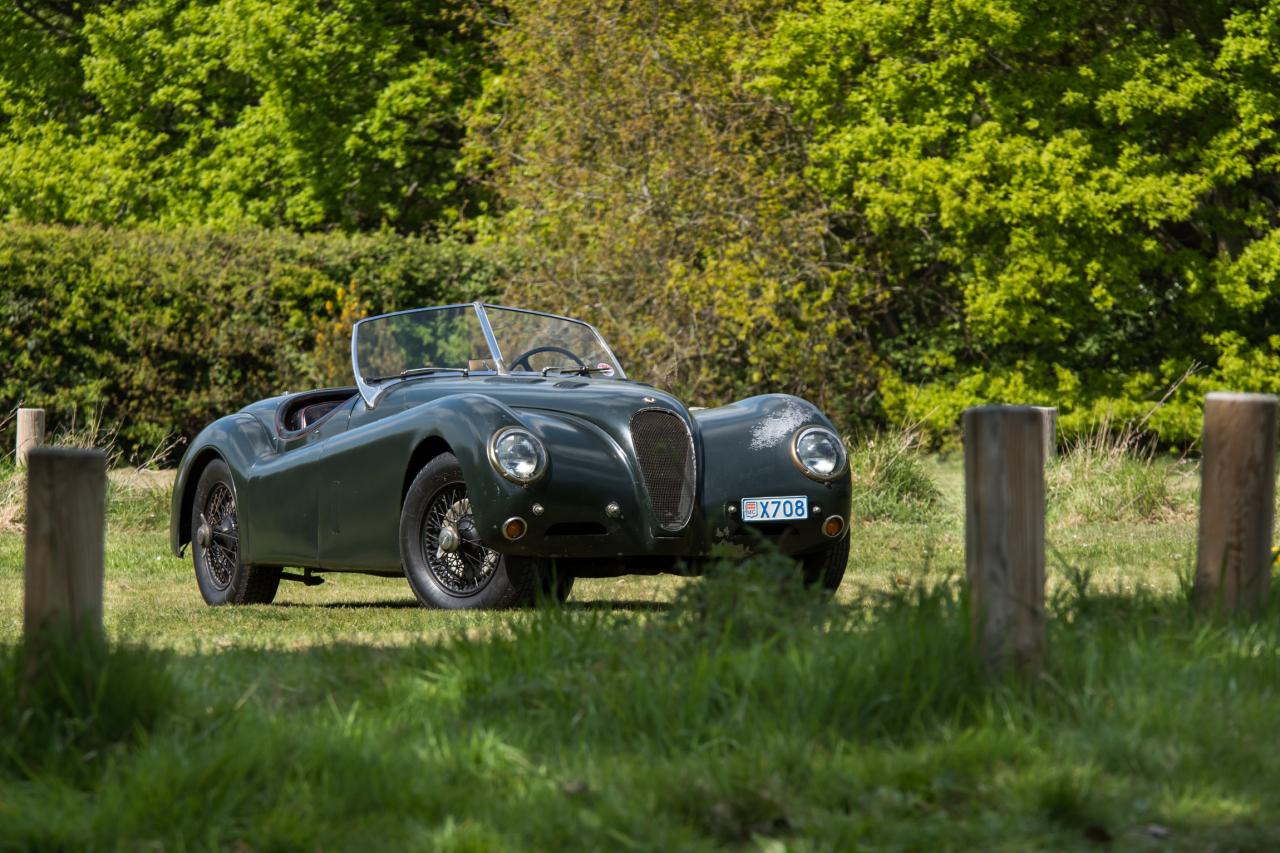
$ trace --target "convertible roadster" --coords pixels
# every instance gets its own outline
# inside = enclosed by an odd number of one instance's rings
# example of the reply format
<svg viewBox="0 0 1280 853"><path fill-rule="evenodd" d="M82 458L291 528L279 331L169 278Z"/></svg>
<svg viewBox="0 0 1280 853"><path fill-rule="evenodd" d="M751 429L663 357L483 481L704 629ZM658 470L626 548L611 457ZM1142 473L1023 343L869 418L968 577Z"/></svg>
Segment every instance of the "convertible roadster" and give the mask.
<svg viewBox="0 0 1280 853"><path fill-rule="evenodd" d="M405 577L422 605L449 609L517 606L547 595L564 601L576 577L665 572L696 573L719 546L753 550L771 547L794 557L807 582L836 589L847 565L850 485L845 449L829 421L812 404L792 396L772 393L712 409L692 409L649 384L629 379L603 338L588 323L548 314L477 303L404 311L358 321L351 334L354 387L315 390L258 401L209 425L193 440L180 465L172 498L171 547L179 557L190 543L199 590L208 604L271 602L282 578L320 583L318 572L358 572Z"/></svg>

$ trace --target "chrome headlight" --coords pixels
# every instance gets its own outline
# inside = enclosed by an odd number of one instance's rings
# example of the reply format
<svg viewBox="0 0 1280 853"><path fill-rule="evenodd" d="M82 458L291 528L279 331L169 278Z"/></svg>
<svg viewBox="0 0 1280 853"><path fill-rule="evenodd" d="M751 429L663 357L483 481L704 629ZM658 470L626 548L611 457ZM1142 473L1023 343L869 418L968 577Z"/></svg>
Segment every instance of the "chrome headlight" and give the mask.
<svg viewBox="0 0 1280 853"><path fill-rule="evenodd" d="M844 473L847 463L847 455L844 447L836 434L830 430L823 427L810 426L801 429L794 435L791 446L793 460L803 473L813 479L825 482L833 480Z"/></svg>
<svg viewBox="0 0 1280 853"><path fill-rule="evenodd" d="M546 472L547 454L541 442L531 432L519 427L505 427L494 433L489 442L488 455L491 463L502 476L515 483L526 484L536 481Z"/></svg>

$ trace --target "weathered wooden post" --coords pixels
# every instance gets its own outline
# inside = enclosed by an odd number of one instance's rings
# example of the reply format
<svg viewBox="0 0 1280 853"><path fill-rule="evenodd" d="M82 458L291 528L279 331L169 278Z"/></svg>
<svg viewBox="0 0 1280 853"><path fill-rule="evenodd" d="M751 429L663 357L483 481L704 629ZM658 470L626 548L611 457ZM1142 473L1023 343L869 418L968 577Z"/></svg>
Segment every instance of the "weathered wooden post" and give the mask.
<svg viewBox="0 0 1280 853"><path fill-rule="evenodd" d="M33 448L28 455L27 499L25 526L25 576L24 639L27 651L28 675L48 643L100 642L103 638L103 583L106 487L106 457L102 451L59 448Z"/></svg>
<svg viewBox="0 0 1280 853"><path fill-rule="evenodd" d="M27 463L28 452L34 447L43 445L45 430L45 413L43 409L35 408L19 408L17 412L15 462L19 467L24 467Z"/></svg>
<svg viewBox="0 0 1280 853"><path fill-rule="evenodd" d="M1257 613L1265 603L1269 589L1277 443L1277 399L1274 395L1217 392L1206 395L1203 423L1199 539L1193 594L1197 608L1203 611L1216 610L1226 613Z"/></svg>
<svg viewBox="0 0 1280 853"><path fill-rule="evenodd" d="M1056 407L1044 407L1038 406L1033 408L1040 414L1042 421L1044 456L1045 461L1056 457L1056 431L1058 411Z"/></svg>
<svg viewBox="0 0 1280 853"><path fill-rule="evenodd" d="M1045 577L1044 517L1045 511L1043 416L1033 407L986 406L967 409L963 416L965 464L966 564L974 633L984 665L989 672L1010 668L1032 676L1042 670L1046 643L1044 595Z"/></svg>

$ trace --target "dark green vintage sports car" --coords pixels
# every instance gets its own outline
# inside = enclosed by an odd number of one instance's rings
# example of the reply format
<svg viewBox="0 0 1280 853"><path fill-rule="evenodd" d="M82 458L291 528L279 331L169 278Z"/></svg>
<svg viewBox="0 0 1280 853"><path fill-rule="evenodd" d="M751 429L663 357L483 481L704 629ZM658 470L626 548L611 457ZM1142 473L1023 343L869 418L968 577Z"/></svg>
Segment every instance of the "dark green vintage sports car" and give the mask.
<svg viewBox="0 0 1280 853"><path fill-rule="evenodd" d="M763 395L713 409L691 410L671 395L629 378L592 325L562 317L477 303L406 311L361 320L352 331L354 386L289 394L257 402L208 426L193 440L180 465L172 500L171 547L178 557L190 542L197 581L208 604L270 602L282 578L319 582L312 573L349 571L405 577L423 605L444 608L504 607L530 603L540 595L566 598L575 578L663 572L695 573L719 543L752 550L770 545L795 558L807 581L835 589L847 562L850 485L846 452L830 423L812 404L790 395ZM281 567L300 567L304 574L285 574Z"/></svg>

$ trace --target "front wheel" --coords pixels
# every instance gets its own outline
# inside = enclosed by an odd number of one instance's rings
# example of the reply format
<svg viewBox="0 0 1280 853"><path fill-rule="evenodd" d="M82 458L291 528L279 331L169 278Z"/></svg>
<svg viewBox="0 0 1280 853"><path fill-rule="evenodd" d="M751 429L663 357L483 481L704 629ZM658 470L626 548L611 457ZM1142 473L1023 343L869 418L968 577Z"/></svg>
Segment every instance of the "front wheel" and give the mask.
<svg viewBox="0 0 1280 853"><path fill-rule="evenodd" d="M840 540L819 551L802 556L801 561L805 584L811 586L821 584L822 588L831 592L836 591L842 580L846 570L849 556L850 542L849 534L847 532Z"/></svg>
<svg viewBox="0 0 1280 853"><path fill-rule="evenodd" d="M205 467L197 484L190 519L192 554L196 578L202 596L208 605L270 603L276 595L281 575L281 567L245 565L240 558L240 531L237 500L229 468L218 458Z"/></svg>
<svg viewBox="0 0 1280 853"><path fill-rule="evenodd" d="M424 606L443 609L487 609L525 606L535 602L540 587L542 574L539 561L502 554L485 546L480 540L461 467L453 454L444 453L431 460L416 476L406 495L400 519L400 548L404 570L410 585L418 599Z"/></svg>
<svg viewBox="0 0 1280 853"><path fill-rule="evenodd" d="M563 604L569 598L575 582L576 577L572 572L562 568L553 560L540 561L539 584L539 592L542 599L552 604Z"/></svg>

